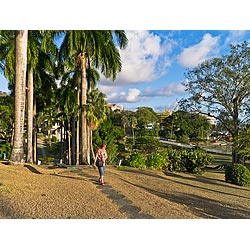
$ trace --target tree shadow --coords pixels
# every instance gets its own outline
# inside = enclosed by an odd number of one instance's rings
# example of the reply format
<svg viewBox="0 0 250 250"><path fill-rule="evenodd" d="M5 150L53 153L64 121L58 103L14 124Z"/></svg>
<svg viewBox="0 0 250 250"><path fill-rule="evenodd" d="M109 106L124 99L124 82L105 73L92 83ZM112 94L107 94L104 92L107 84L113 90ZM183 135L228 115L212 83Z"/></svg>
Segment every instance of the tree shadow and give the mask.
<svg viewBox="0 0 250 250"><path fill-rule="evenodd" d="M244 207L239 205L238 206L234 206L227 203L192 194L185 194L178 192L175 194L168 194L158 191L154 190L150 188L139 185L126 181L128 183L139 188L143 189L148 192L159 197L167 200L172 202L187 206L194 214L198 216L203 218L234 219L243 219L250 218L250 211Z"/></svg>
<svg viewBox="0 0 250 250"><path fill-rule="evenodd" d="M22 216L19 212L14 209L12 205L9 201L5 199L5 197L0 196L0 216L5 219L21 219L22 217Z"/></svg>
<svg viewBox="0 0 250 250"><path fill-rule="evenodd" d="M225 192L220 191L208 188L202 187L198 185L194 185L184 182L186 180L197 182L199 182L203 184L209 184L219 186L233 190L236 188L240 190L246 191L248 190L247 188L243 188L236 186L229 186L233 184L225 183L227 182L223 181L218 179L212 179L204 176L190 175L192 174L188 175L185 176L177 174L173 172L164 171L165 177L158 175L152 172L147 172L149 171L134 169L136 170L130 169L123 169L118 171L123 171L136 174L141 174L157 178L168 181L173 181L173 182L188 186L197 188L205 190L233 196L235 196L241 198L250 199L250 197L235 195L231 193ZM172 179L167 178L167 176L170 176L184 181L170 180Z"/></svg>
<svg viewBox="0 0 250 250"><path fill-rule="evenodd" d="M71 179L77 180L86 181L86 180L80 177L69 176L60 174L61 173L51 173L50 175L58 177L66 178Z"/></svg>
<svg viewBox="0 0 250 250"><path fill-rule="evenodd" d="M39 174L44 174L42 173L35 168L30 165L25 164L25 167L31 171L32 173Z"/></svg>
<svg viewBox="0 0 250 250"><path fill-rule="evenodd" d="M220 186L224 188L230 189L234 192L235 188L239 189L237 190L248 191L248 189L241 188L237 186L238 187L232 186L234 187L228 186L233 184L229 184L220 180L212 179L202 176L184 176L186 177L170 172L172 173L165 174L174 177L181 180L188 180L201 183L204 184L209 184L217 186ZM216 192L222 194L233 196L246 199L250 199L250 197L248 196L237 195L227 192L216 190L209 188L201 187L200 185L196 185L188 184L188 183L176 180L172 180L168 179L168 181L173 181L171 182L177 183L191 187L197 188L208 191ZM217 183L220 182L222 183Z"/></svg>
<svg viewBox="0 0 250 250"><path fill-rule="evenodd" d="M135 174L139 174L146 175L152 177L153 177L161 179L166 180L166 178L162 176L156 174L152 172L147 171L138 169L118 169L118 171L122 171Z"/></svg>

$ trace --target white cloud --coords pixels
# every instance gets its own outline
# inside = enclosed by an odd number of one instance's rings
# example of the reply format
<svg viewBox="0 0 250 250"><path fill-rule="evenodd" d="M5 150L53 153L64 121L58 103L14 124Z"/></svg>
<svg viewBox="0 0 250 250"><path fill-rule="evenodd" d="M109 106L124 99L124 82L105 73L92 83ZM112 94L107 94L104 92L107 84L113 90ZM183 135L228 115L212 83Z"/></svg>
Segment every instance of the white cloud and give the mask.
<svg viewBox="0 0 250 250"><path fill-rule="evenodd" d="M177 94L184 94L185 92L185 87L180 83L170 83L161 88L156 89L151 87L149 87L145 88L141 94L141 96L148 97L154 97L167 96L165 97L173 96Z"/></svg>
<svg viewBox="0 0 250 250"><path fill-rule="evenodd" d="M134 89L129 89L128 91L128 95L126 97L126 101L129 102L137 102L141 92L139 89L133 88Z"/></svg>
<svg viewBox="0 0 250 250"><path fill-rule="evenodd" d="M169 55L172 49L174 42L167 38L163 38L148 31L125 31L128 39L128 45L125 50L120 50L120 53L122 61L122 71L118 75L116 81L119 85L125 85L142 82L149 82L158 78L165 74L167 69L171 64L169 57ZM110 84L110 81L103 79L102 82L104 84Z"/></svg>
<svg viewBox="0 0 250 250"><path fill-rule="evenodd" d="M177 57L179 64L180 64L185 67L194 67L215 55L217 51L217 47L219 39L219 37L213 37L209 34L208 33L203 36L203 37L201 42L183 50L181 54Z"/></svg>
<svg viewBox="0 0 250 250"><path fill-rule="evenodd" d="M230 30L229 35L225 40L225 46L228 46L230 44L234 44L239 43L243 41L246 34L246 31L242 30L233 30L235 31L231 31Z"/></svg>
<svg viewBox="0 0 250 250"><path fill-rule="evenodd" d="M127 91L127 93L125 90L121 90L121 88L116 86L101 86L99 87L100 91L101 91L106 94L107 98L107 101L111 103L134 103L140 101L141 97L141 90L140 90L136 88L129 88Z"/></svg>
<svg viewBox="0 0 250 250"><path fill-rule="evenodd" d="M107 101L111 103L135 103L137 102L149 100L149 98L166 97L172 97L179 94L185 94L185 87L180 83L171 83L161 88L157 88L147 87L141 90L137 88L130 88L126 90L124 90L119 86L111 86L103 85L99 87L100 91L101 91L106 94L107 98Z"/></svg>

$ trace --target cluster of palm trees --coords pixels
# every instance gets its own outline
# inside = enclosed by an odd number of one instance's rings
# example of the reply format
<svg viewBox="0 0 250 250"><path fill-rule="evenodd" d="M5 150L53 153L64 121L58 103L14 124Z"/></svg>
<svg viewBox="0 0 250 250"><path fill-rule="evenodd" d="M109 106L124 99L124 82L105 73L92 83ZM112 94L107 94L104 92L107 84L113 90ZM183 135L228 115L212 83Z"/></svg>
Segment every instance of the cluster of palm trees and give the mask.
<svg viewBox="0 0 250 250"><path fill-rule="evenodd" d="M90 164L91 157L92 133L105 118L107 110L105 95L96 88L96 84L100 79L100 74L114 81L122 66L119 49L124 49L128 42L125 32L121 30L114 31L90 30L57 31L20 30L16 31L0 31L0 67L3 71L15 98L15 113L13 146L10 160L14 163L24 163L24 149L23 145L25 124L27 128L27 152L26 161L30 163L36 162L36 146L37 124L46 122L48 129L57 120L66 132L68 140L68 159L70 164Z"/></svg>

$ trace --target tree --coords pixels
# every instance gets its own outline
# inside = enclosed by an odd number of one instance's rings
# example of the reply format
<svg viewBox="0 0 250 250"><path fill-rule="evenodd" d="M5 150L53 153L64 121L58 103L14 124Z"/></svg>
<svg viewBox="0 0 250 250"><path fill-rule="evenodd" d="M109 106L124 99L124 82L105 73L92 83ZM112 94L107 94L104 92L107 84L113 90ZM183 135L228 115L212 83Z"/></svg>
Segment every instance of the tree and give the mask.
<svg viewBox="0 0 250 250"><path fill-rule="evenodd" d="M5 96L0 96L0 118L1 116L0 123L0 141L2 140L9 143L11 142L12 132L14 120L14 98L11 96L7 95Z"/></svg>
<svg viewBox="0 0 250 250"><path fill-rule="evenodd" d="M36 111L36 104L35 106L36 99L34 99L34 88L35 88L42 84L41 80L41 76L44 72L44 67L41 67L41 63L39 63L39 60L43 60L43 61L46 66L45 70L47 75L51 70L48 62L56 53L56 47L53 40L54 36L54 32L50 31L40 31L34 30L29 32L28 38L27 65L27 77L28 75L27 84L27 162L33 163L34 159L36 157L34 153L36 145L34 133L34 124L33 122L35 117Z"/></svg>
<svg viewBox="0 0 250 250"><path fill-rule="evenodd" d="M87 101L87 76L88 70L92 67L101 71L105 77L115 80L117 73L121 71L121 60L118 48L116 46L116 42L121 49L127 45L127 39L124 31L94 31L89 30L85 31L67 31L60 48L60 58L62 62L66 61L68 65L72 65L75 58L77 65L80 69L82 74L81 77L81 108L82 112L81 116L82 124L81 130L82 148L81 152L82 156L82 163L86 164L90 164L90 149L88 146L86 107Z"/></svg>
<svg viewBox="0 0 250 250"><path fill-rule="evenodd" d="M128 116L124 115L121 116L121 121L123 128L124 132L124 136L126 136L126 128L129 124L129 121Z"/></svg>
<svg viewBox="0 0 250 250"><path fill-rule="evenodd" d="M135 129L137 126L138 122L136 117L135 116L131 116L130 118L130 122L132 133L133 145L135 145Z"/></svg>
<svg viewBox="0 0 250 250"><path fill-rule="evenodd" d="M93 131L97 129L100 125L102 123L107 119L107 115L110 111L107 105L107 101L105 99L106 96L96 88L93 88L91 92L88 93L87 111L86 115L87 119L88 130L89 136L89 142L90 148L92 152L92 159L96 158L95 157L93 143Z"/></svg>
<svg viewBox="0 0 250 250"><path fill-rule="evenodd" d="M219 58L215 58L206 61L196 67L187 71L185 75L187 81L183 83L190 95L190 98L181 100L180 103L180 109L198 111L201 113L205 113L218 119L224 126L227 131L235 138L238 136L240 126L249 119L250 103L250 74L249 70L250 66L250 45L247 41L240 44L230 46L230 53ZM233 163L241 163L241 159L237 151L233 151L233 155L232 159Z"/></svg>
<svg viewBox="0 0 250 250"><path fill-rule="evenodd" d="M5 31L0 31L0 68L4 73L4 75L9 82L9 87L12 91L14 86L15 78L15 31L7 31L3 30Z"/></svg>
<svg viewBox="0 0 250 250"><path fill-rule="evenodd" d="M234 143L235 151L236 151L242 154L248 160L250 160L250 126L249 124L244 126L243 127L239 133L239 134L235 139L235 145Z"/></svg>
<svg viewBox="0 0 250 250"><path fill-rule="evenodd" d="M25 105L25 96L26 76L27 58L27 54L28 30L17 30L16 33L16 64L15 69L16 67L15 84L15 112L14 131L14 135L13 148L11 154L10 161L14 164L22 163L24 160L23 139L24 127Z"/></svg>
<svg viewBox="0 0 250 250"><path fill-rule="evenodd" d="M136 112L137 119L138 123L138 127L142 128L146 128L148 124L152 123L153 124L156 126L158 121L159 120L157 115L153 110L152 108L148 107L139 107Z"/></svg>

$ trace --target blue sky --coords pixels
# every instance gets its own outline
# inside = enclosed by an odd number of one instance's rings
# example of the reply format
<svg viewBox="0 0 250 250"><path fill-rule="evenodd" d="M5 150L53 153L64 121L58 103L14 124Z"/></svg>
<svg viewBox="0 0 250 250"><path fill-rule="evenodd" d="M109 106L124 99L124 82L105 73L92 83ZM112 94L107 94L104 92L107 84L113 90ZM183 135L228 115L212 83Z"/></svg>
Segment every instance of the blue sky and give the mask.
<svg viewBox="0 0 250 250"><path fill-rule="evenodd" d="M232 31L218 30L133 30L127 30L126 32L129 42L126 49L120 51L122 62L122 71L118 74L117 79L113 82L103 78L98 84L98 88L107 95L107 101L111 103L122 105L125 109L134 110L138 107L144 106L151 107L156 111L163 111L166 109L172 110L178 101L182 98L188 96L181 82L184 82L184 73L188 68L197 66L200 63L210 58L220 56L229 52L229 45L242 42L250 39L250 31L236 30ZM0 79L0 90L8 92L7 83L1 74Z"/></svg>
<svg viewBox="0 0 250 250"><path fill-rule="evenodd" d="M241 42L250 38L250 31L217 31L195 30L149 31L143 30L139 31L129 30L127 34L129 41L127 48L121 51L123 69L114 83L106 80L101 81L99 87L107 96L109 102L116 103L124 106L125 109L135 109L141 106L147 106L151 107L156 111L162 111L166 109L172 110L176 102L187 95L181 82L184 82L184 73L188 68L197 66L200 63L210 58L219 56L229 52L229 45Z"/></svg>

